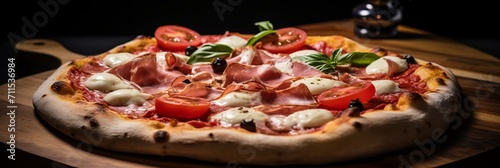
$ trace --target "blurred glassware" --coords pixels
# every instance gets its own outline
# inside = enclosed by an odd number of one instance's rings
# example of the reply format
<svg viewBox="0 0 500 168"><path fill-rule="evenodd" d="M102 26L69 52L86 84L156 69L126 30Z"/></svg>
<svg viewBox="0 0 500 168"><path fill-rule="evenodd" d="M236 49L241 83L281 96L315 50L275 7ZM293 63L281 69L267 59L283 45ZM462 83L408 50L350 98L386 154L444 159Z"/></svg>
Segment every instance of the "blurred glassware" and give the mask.
<svg viewBox="0 0 500 168"><path fill-rule="evenodd" d="M354 31L357 36L364 38L387 38L396 36L398 33L397 25L398 26L402 19L402 8L401 3L397 0L366 0L366 1L354 7L353 10L352 15L355 26Z"/></svg>

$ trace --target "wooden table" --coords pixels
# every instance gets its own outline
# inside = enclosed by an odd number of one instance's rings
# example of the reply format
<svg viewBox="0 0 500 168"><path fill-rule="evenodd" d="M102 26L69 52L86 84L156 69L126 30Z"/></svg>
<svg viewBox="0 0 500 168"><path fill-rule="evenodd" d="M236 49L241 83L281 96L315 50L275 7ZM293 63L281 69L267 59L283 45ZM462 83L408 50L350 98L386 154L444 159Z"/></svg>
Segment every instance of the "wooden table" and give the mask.
<svg viewBox="0 0 500 168"><path fill-rule="evenodd" d="M493 150L500 145L500 63L499 59L478 50L442 37L427 32L404 26L399 27L400 33L399 37L391 39L365 39L354 36L352 31L353 25L350 20L342 20L298 26L311 35L328 35L335 34L347 36L365 45L373 47L379 47L397 52L410 54L420 59L434 62L450 68L457 75L464 94L464 100L460 121L452 123L452 127L444 134L445 141L441 143L429 143L413 148L402 150L371 158L349 162L324 165L319 167L337 166L342 167L394 167L404 165L411 165L419 167L433 167L450 165L459 166L455 163L461 163L477 155ZM21 150L52 161L51 165L31 164L43 167L62 164L78 167L147 167L151 166L198 167L221 167L227 165L195 161L183 158L124 154L100 149L71 139L49 126L34 113L31 99L32 95L37 88L53 71L51 70L26 77L15 81L15 104L8 104L8 88L7 84L1 86L0 106L5 113L0 115L1 119L0 140L5 144L11 140L7 127L11 117L5 114L9 110L15 110L15 148L19 154ZM63 62L80 55L66 50L59 43L48 40L31 40L16 46L20 50L56 55L66 54L62 58ZM22 156L16 156L19 162L32 163L22 160ZM2 157L8 157L3 148ZM43 45L35 42L45 42ZM474 164L484 165L484 162Z"/></svg>

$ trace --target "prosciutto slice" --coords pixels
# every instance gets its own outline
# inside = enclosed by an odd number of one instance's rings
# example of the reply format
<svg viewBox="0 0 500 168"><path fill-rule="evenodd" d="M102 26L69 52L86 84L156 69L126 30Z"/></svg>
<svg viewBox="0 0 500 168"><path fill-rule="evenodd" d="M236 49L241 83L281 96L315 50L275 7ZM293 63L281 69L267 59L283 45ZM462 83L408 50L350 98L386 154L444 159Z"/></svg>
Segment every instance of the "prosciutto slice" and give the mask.
<svg viewBox="0 0 500 168"><path fill-rule="evenodd" d="M124 64L115 67L109 70L108 72L117 76L135 83L143 88L146 93L157 93L166 88L170 86L171 82L175 79L180 76L185 76L182 72L173 68L167 68L168 62L158 62L156 54L148 54L136 58ZM164 60L169 60L168 56L173 54L166 54ZM180 65L174 61L170 65Z"/></svg>
<svg viewBox="0 0 500 168"><path fill-rule="evenodd" d="M272 65L267 64L259 65L248 65L237 63L231 63L226 69L223 74L224 78L224 81L221 87L225 87L232 83L238 83L250 81L257 81L271 88L280 84L281 82L291 78L291 76L282 73L282 72Z"/></svg>
<svg viewBox="0 0 500 168"><path fill-rule="evenodd" d="M290 87L286 89L274 91L275 90L266 90L261 92L262 99L262 103L264 104L277 105L308 105L315 104L317 103L315 98L314 97L310 92L305 84L299 84L299 85L292 87Z"/></svg>

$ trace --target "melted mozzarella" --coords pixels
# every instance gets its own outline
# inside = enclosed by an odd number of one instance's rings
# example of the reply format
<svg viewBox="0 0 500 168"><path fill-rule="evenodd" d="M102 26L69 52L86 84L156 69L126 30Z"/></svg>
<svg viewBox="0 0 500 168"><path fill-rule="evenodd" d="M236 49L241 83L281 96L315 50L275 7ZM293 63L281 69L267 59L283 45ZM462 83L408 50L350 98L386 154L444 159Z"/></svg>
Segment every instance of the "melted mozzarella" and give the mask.
<svg viewBox="0 0 500 168"><path fill-rule="evenodd" d="M90 89L94 90L98 90L104 92L108 92L116 90L121 89L131 88L131 86L127 84L119 78L112 74L106 73L96 73L89 77L84 83L85 86Z"/></svg>
<svg viewBox="0 0 500 168"><path fill-rule="evenodd" d="M121 64L125 63L131 60L136 57L136 56L130 53L123 52L121 53L114 53L106 55L103 59L105 65L109 67L114 67Z"/></svg>
<svg viewBox="0 0 500 168"><path fill-rule="evenodd" d="M248 41L238 36L227 36L229 37L224 37L220 39L215 43L220 44L224 44L229 46L234 49L235 48L237 48L245 46L247 42Z"/></svg>
<svg viewBox="0 0 500 168"><path fill-rule="evenodd" d="M306 109L308 110L304 110L296 112L288 116L284 119L283 126L287 127L288 128L292 128L296 126L300 129L315 127L321 126L322 125L329 121L333 120L334 118L333 114L329 111L324 109Z"/></svg>
<svg viewBox="0 0 500 168"><path fill-rule="evenodd" d="M251 93L231 92L218 99L211 102L213 104L220 106L233 106L231 107L238 106L245 106L256 105L261 104L261 97L260 92L252 93Z"/></svg>
<svg viewBox="0 0 500 168"><path fill-rule="evenodd" d="M365 71L366 71L367 74L388 73L389 67L389 66L385 59L388 59L394 62L398 65L398 69L397 72L402 72L408 69L408 65L406 61L405 60L395 56L385 56L381 58L376 60L367 66Z"/></svg>
<svg viewBox="0 0 500 168"><path fill-rule="evenodd" d="M283 73L290 74L292 74L293 71L292 70L293 62L289 61L282 61L275 63L275 65L274 65L277 69Z"/></svg>
<svg viewBox="0 0 500 168"><path fill-rule="evenodd" d="M316 54L321 53L315 50L311 50L307 49L308 50L301 50L291 53L289 56L292 58L299 56L303 56L312 54Z"/></svg>
<svg viewBox="0 0 500 168"><path fill-rule="evenodd" d="M239 63L244 64L251 65L252 62L254 58L254 50L248 49L250 50L243 50L241 54L238 56L242 58L240 60Z"/></svg>
<svg viewBox="0 0 500 168"><path fill-rule="evenodd" d="M269 116L266 114L260 111L255 110L251 108L241 107L235 107L214 115L210 117L212 121L217 120L221 122L221 124L225 125L230 126L241 123L241 121L248 119L253 119L253 121L257 124L261 124L268 120Z"/></svg>
<svg viewBox="0 0 500 168"><path fill-rule="evenodd" d="M167 64L165 54L166 56L167 52L159 52L157 53L156 54L156 60L159 65L165 68L168 68L168 66ZM181 54L175 53L171 53L178 59L179 59L184 62L188 62L186 61L190 58L188 56Z"/></svg>
<svg viewBox="0 0 500 168"><path fill-rule="evenodd" d="M168 69L168 66L166 62L166 56L165 58L166 52L159 52L157 53L156 54L156 60L157 64L158 64L162 67L166 69L167 67Z"/></svg>
<svg viewBox="0 0 500 168"><path fill-rule="evenodd" d="M182 54L176 53L172 53L173 55L180 59L184 62L187 62L189 58L190 57Z"/></svg>
<svg viewBox="0 0 500 168"><path fill-rule="evenodd" d="M142 105L149 99L153 98L153 96L149 94L143 93L135 89L120 89L112 92L111 92L104 97L105 102L111 105L117 106L121 106L136 105Z"/></svg>
<svg viewBox="0 0 500 168"><path fill-rule="evenodd" d="M342 85L346 84L344 82L330 79L316 77L313 77L309 78L304 78L296 81L291 84L292 87L299 85L301 83L305 84L311 93L311 94L316 95L317 95L333 87Z"/></svg>
<svg viewBox="0 0 500 168"><path fill-rule="evenodd" d="M391 80L374 80L376 81L371 81L373 85L374 85L376 90L376 94L392 93L396 92L400 92L401 90L396 83Z"/></svg>

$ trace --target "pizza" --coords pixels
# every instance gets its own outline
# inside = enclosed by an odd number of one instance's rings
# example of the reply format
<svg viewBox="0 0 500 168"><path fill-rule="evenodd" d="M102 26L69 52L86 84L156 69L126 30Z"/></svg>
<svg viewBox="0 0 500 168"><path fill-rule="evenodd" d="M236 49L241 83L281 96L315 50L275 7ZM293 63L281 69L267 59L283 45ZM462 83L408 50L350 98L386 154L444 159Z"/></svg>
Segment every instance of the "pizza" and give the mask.
<svg viewBox="0 0 500 168"><path fill-rule="evenodd" d="M40 86L33 96L35 111L49 124L70 137L104 149L126 153L168 156L178 156L213 162L264 165L319 164L347 161L370 157L415 146L415 140L439 136L439 130L445 130L458 109L461 98L459 84L451 71L437 64L420 60L411 55L388 51L380 47L369 47L346 37L337 35L309 36L303 30L293 27L274 29L270 22L264 21L255 24L261 31L255 34L243 34L227 31L221 34L201 35L192 29L177 25L159 26L152 36L141 35L104 53L73 60L62 65Z"/></svg>

